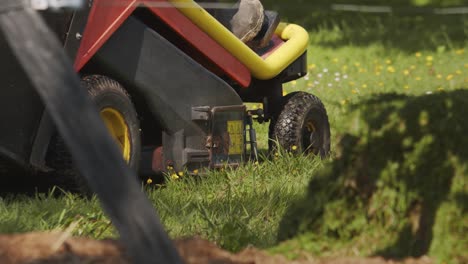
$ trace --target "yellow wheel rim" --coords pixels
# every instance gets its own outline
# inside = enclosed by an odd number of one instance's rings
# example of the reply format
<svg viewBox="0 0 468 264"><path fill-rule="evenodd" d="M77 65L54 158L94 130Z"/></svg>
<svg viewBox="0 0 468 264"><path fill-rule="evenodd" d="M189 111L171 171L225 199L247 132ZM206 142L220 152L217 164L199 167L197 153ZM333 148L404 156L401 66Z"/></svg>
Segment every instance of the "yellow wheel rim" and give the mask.
<svg viewBox="0 0 468 264"><path fill-rule="evenodd" d="M128 163L130 161L131 147L130 135L128 127L122 114L118 111L112 108L107 107L101 110L100 114L105 123L108 130L112 137L117 143L119 147L122 152L124 160Z"/></svg>

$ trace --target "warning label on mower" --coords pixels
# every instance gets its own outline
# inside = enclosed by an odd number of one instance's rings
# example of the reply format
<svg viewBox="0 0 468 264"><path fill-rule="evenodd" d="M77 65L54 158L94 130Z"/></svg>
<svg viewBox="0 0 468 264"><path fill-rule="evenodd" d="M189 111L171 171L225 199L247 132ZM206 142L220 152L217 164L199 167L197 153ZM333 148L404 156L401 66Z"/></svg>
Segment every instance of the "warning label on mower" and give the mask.
<svg viewBox="0 0 468 264"><path fill-rule="evenodd" d="M234 120L232 121L227 121L227 130L229 134L230 139L229 146L229 155L239 155L243 153L244 135L243 126L243 122L240 120Z"/></svg>

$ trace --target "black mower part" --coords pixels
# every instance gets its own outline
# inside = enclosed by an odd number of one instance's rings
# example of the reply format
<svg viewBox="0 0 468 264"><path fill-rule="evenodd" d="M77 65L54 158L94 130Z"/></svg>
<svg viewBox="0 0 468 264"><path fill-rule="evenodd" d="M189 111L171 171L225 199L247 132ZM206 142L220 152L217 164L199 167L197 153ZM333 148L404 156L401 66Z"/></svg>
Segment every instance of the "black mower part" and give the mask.
<svg viewBox="0 0 468 264"><path fill-rule="evenodd" d="M314 154L324 158L329 154L330 148L330 128L326 110L319 98L311 94L304 92L294 92L284 97L283 107L277 118L270 123L270 145L271 151L275 151L277 145L285 150L297 153Z"/></svg>
<svg viewBox="0 0 468 264"><path fill-rule="evenodd" d="M121 152L124 159L132 170L137 172L141 153L140 128L137 113L129 95L123 87L116 81L105 76L97 75L90 75L82 78L81 83L82 88L86 90L91 100L95 105L103 120L111 136ZM73 162L70 152L66 147L61 137L55 135L50 144L47 155L47 165L53 169L54 178L58 185L68 190L88 195L92 194L88 185L84 180Z"/></svg>

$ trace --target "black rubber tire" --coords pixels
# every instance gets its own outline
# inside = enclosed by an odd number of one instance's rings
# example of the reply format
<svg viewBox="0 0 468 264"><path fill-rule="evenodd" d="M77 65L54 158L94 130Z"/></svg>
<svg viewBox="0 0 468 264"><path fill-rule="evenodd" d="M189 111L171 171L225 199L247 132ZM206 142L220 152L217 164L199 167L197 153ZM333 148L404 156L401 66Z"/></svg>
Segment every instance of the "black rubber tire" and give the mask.
<svg viewBox="0 0 468 264"><path fill-rule="evenodd" d="M271 121L269 130L270 144L270 151L275 151L277 144L285 150L297 153L312 153L323 158L327 157L330 151L330 129L328 117L325 107L319 98L311 94L304 92L294 92L284 97L282 108L278 116ZM313 130L307 128L308 124L312 124Z"/></svg>
<svg viewBox="0 0 468 264"><path fill-rule="evenodd" d="M140 125L137 113L129 95L123 87L117 82L107 77L99 75L90 75L82 78L81 83L82 87L86 89L91 99L100 111L105 108L111 108L117 111L122 115L127 127L129 133L130 147L130 154L128 164L136 173L139 166L141 151ZM53 173L56 178L56 184L68 190L85 194L90 194L90 191L86 183L73 164L72 159L62 139L57 134L51 141L47 155L47 162L48 166L55 170Z"/></svg>

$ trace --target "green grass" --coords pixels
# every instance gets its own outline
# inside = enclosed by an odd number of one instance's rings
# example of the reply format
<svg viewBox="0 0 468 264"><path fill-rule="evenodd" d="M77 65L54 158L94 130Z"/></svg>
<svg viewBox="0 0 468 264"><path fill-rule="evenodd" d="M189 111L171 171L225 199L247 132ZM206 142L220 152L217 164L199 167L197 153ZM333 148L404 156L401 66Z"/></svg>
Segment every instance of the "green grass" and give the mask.
<svg viewBox="0 0 468 264"><path fill-rule="evenodd" d="M468 233L467 199L468 191L466 184L468 163L466 115L468 111L468 18L463 16L445 17L409 17L337 14L323 14L295 7L294 12L283 6L286 18L306 25L312 34L309 52L309 76L286 85L285 92L303 90L313 93L322 99L328 111L332 132L332 160L322 161L309 157L295 157L282 152L273 160L258 164L250 163L235 170L216 171L199 178L182 177L169 180L164 186L147 187L148 194L154 203L171 237L200 235L232 251L251 245L293 257L309 254L327 256L350 255L379 255L395 257L417 256L427 254L441 262L462 263L467 261L468 242L464 234ZM0 199L0 232L5 233L68 228L71 223L78 222L74 234L102 238L117 235L95 200L88 201L69 194L56 196L56 194L31 196L11 196ZM267 124L256 125L261 149L266 149ZM286 3L278 1L280 7Z"/></svg>

